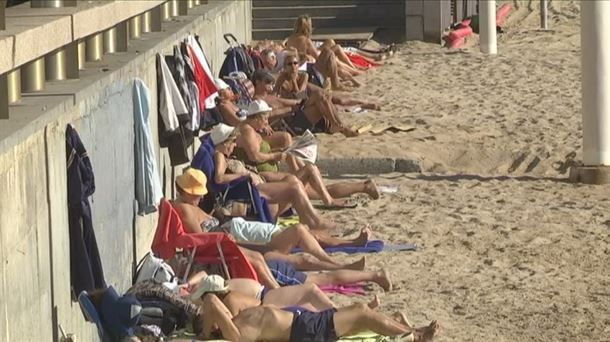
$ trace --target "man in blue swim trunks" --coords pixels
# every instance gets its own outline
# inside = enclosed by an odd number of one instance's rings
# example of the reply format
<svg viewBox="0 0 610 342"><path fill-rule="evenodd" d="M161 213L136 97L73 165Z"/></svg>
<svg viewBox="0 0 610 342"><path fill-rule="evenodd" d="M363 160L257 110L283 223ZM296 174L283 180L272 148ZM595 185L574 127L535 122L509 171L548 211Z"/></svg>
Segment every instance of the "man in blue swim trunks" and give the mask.
<svg viewBox="0 0 610 342"><path fill-rule="evenodd" d="M399 336L408 341L431 341L439 326L435 320L427 326L414 329L403 314L397 314L397 321L375 311L378 301L368 304L357 304L338 309L331 309L319 312L315 312L299 310L283 310L269 306L258 306L242 310L236 315L214 294L205 294L203 301L203 339L209 339L214 331L220 330L222 338L232 341L276 341L299 342L333 342L344 336L354 335L366 331L371 331L384 336Z"/></svg>

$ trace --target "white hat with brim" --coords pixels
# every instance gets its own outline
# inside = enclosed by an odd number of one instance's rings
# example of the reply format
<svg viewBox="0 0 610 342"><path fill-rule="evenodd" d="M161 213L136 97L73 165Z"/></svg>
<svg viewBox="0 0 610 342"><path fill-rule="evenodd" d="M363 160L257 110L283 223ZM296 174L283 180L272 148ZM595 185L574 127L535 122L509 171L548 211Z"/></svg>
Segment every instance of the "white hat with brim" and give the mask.
<svg viewBox="0 0 610 342"><path fill-rule="evenodd" d="M196 291L191 294L191 300L196 300L206 293L226 293L229 291L227 283L225 279L218 275L209 275L200 283Z"/></svg>
<svg viewBox="0 0 610 342"><path fill-rule="evenodd" d="M214 145L215 146L220 144L224 142L232 136L235 132L235 128L231 126L227 125L223 123L220 123L213 127L210 133L210 137Z"/></svg>
<svg viewBox="0 0 610 342"><path fill-rule="evenodd" d="M255 100L250 103L248 110L247 117L251 116L264 113L268 113L272 111L273 109L263 100Z"/></svg>

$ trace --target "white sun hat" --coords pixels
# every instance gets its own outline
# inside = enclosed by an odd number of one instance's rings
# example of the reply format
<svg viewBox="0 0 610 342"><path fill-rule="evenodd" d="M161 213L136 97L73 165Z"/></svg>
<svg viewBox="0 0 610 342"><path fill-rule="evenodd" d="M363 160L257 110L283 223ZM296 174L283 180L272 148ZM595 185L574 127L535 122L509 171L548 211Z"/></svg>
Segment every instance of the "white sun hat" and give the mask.
<svg viewBox="0 0 610 342"><path fill-rule="evenodd" d="M250 103L250 104L248 108L248 112L247 116L252 116L258 114L271 112L272 108L263 100L255 100Z"/></svg>
<svg viewBox="0 0 610 342"><path fill-rule="evenodd" d="M224 142L235 133L235 128L231 126L221 123L220 123L213 127L213 128L210 133L210 136L212 141L215 146Z"/></svg>
<svg viewBox="0 0 610 342"><path fill-rule="evenodd" d="M219 78L216 78L214 82L216 87L219 91L222 90L226 89L230 87L225 81Z"/></svg>

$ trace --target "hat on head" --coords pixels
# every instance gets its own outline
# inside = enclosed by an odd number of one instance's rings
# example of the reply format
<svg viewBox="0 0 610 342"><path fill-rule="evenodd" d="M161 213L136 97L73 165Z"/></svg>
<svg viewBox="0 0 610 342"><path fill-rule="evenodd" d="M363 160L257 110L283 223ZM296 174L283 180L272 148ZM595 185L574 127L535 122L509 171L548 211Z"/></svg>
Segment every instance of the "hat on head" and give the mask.
<svg viewBox="0 0 610 342"><path fill-rule="evenodd" d="M272 108L263 100L253 100L248 107L248 111L247 116L248 117L259 114L271 112Z"/></svg>
<svg viewBox="0 0 610 342"><path fill-rule="evenodd" d="M209 275L200 283L196 291L191 294L191 299L194 300L199 299L203 294L208 293L225 293L229 292L227 283L225 279L218 275Z"/></svg>
<svg viewBox="0 0 610 342"><path fill-rule="evenodd" d="M222 90L229 88L231 87L223 80L219 78L218 78L214 80L214 82L216 87L219 91Z"/></svg>
<svg viewBox="0 0 610 342"><path fill-rule="evenodd" d="M275 78L267 71L262 69L258 69L260 70L255 71L252 76L252 80L255 84L258 81L262 81L268 84L273 83L275 82Z"/></svg>
<svg viewBox="0 0 610 342"><path fill-rule="evenodd" d="M203 172L197 169L193 168L189 168L184 171L184 173L176 178L176 183L185 193L196 196L204 196L208 192L206 187L207 183L207 178Z"/></svg>
<svg viewBox="0 0 610 342"><path fill-rule="evenodd" d="M234 127L221 123L219 123L211 129L210 136L212 141L215 146L220 144L224 142L234 135L236 131Z"/></svg>

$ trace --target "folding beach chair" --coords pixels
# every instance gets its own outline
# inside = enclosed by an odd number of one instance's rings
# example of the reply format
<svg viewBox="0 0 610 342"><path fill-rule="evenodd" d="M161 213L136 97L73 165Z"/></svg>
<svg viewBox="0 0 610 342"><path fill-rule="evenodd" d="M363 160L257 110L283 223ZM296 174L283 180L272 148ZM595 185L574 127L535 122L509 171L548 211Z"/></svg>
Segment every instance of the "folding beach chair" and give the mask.
<svg viewBox="0 0 610 342"><path fill-rule="evenodd" d="M258 280L255 270L232 238L224 233L186 233L179 216L169 201L162 199L159 209L159 221L152 244L152 251L159 257L166 260L172 258L178 248L188 252L189 258L187 274L193 263L221 265L227 279L234 278L247 278Z"/></svg>
<svg viewBox="0 0 610 342"><path fill-rule="evenodd" d="M82 291L78 296L79 305L86 321L90 322L96 325L99 337L101 342L113 342L109 334L105 332L100 316L88 293L86 291Z"/></svg>
<svg viewBox="0 0 610 342"><path fill-rule="evenodd" d="M208 134L201 138L201 145L192 160L191 166L202 171L206 175L208 180L207 185L208 191L216 196L217 202L222 205L231 200L245 202L251 204L252 214L256 217L257 221L270 223L274 222L267 203L265 199L261 197L256 187L252 186L249 177L244 177L240 178L228 184L217 184L214 179L215 172L215 168L213 156L214 152L214 146Z"/></svg>

